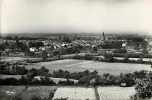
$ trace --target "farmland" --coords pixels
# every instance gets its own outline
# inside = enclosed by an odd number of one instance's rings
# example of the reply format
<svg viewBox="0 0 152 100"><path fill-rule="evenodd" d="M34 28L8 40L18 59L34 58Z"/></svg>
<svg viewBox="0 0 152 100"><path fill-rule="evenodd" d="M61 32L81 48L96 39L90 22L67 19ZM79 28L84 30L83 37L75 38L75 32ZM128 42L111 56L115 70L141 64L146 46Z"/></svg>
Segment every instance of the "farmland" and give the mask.
<svg viewBox="0 0 152 100"><path fill-rule="evenodd" d="M58 98L68 98L68 100L74 100L72 99L79 100L87 100L85 99L94 100L97 98L95 98L94 89L92 88L76 87L60 87L62 88L58 88L57 91L56 91L53 99ZM100 98L100 100L130 100L130 96L134 95L135 93L134 87L125 87L127 88L121 87L99 87L97 88Z"/></svg>
<svg viewBox="0 0 152 100"><path fill-rule="evenodd" d="M7 62L11 61L9 62L14 61L21 61L29 58L19 57L1 57L1 61L7 61Z"/></svg>
<svg viewBox="0 0 152 100"><path fill-rule="evenodd" d="M32 96L37 96L42 98L46 98L48 97L50 92L55 91L57 87L53 86L30 86L27 88L24 86L0 86L0 100L11 100L11 97L12 99L15 95L19 96L24 100L30 100Z"/></svg>
<svg viewBox="0 0 152 100"><path fill-rule="evenodd" d="M27 87L29 88L25 90L25 86L0 86L0 96L1 100L8 100L14 95L20 95L23 99L24 100L30 100L30 98L34 95L42 97L40 98L48 97L50 92L55 90L58 87L50 86L33 86ZM88 99L91 100L95 100L95 96L93 88L89 87L90 88L84 87L59 87L56 91L54 96L53 99L58 98L66 98L71 99L73 98L79 100L84 100ZM135 92L134 87L125 87L127 88L119 87L98 87L98 91L100 96L100 100L129 100L129 97L132 96Z"/></svg>
<svg viewBox="0 0 152 100"><path fill-rule="evenodd" d="M151 70L151 66L150 65L140 64L120 63L111 63L95 61L85 60L78 60L70 59L66 59L64 60L59 60L47 62L31 63L30 63L24 66L28 69L34 68L39 69L43 66L45 66L51 73L52 71L61 69L63 70L67 70L71 72L81 72L86 70L93 71L95 70L98 71L99 75L102 75L104 73L109 73L114 75L118 75L121 73L129 73L137 71L144 70L150 71ZM9 100L15 95L19 96L23 98L23 100L31 100L32 96L38 96L42 98L48 98L50 92L56 90L54 97L54 99L57 98L68 98L68 100L72 100L70 99L77 100L88 100L86 99L92 100L96 100L94 88L93 87L89 87L63 86L64 87L56 86L29 86L28 88L25 86L0 86L0 96L1 100ZM100 100L130 100L130 96L132 96L135 94L135 90L134 87L126 87L110 86L106 87L104 86L102 87L98 87L97 90ZM14 76L14 78L18 78L17 79L21 77L20 75L1 75L0 77L3 79L8 78ZM58 81L59 78L51 78ZM17 61L21 59L19 58L18 58Z"/></svg>
<svg viewBox="0 0 152 100"><path fill-rule="evenodd" d="M93 89L93 88L78 87L60 87L62 88L58 88L57 91L56 91L54 96L53 99L54 100L58 98L67 98L69 100L95 100L95 95Z"/></svg>
<svg viewBox="0 0 152 100"><path fill-rule="evenodd" d="M4 74L0 75L0 79L12 78L19 79L21 78L21 75L2 75Z"/></svg>
<svg viewBox="0 0 152 100"><path fill-rule="evenodd" d="M57 98L68 98L68 100L96 100L95 96L94 89L93 87L74 87L66 86L62 87L50 86L30 86L27 88L24 86L0 86L0 100L9 100L15 95L17 95L23 98L23 100L31 100L32 96L37 96L42 98L46 98L48 97L50 92L54 91L55 93L53 99L53 100ZM100 98L100 100L130 100L130 97L134 95L135 93L134 87L116 87L112 86L110 87L99 87L97 88Z"/></svg>
<svg viewBox="0 0 152 100"><path fill-rule="evenodd" d="M63 60L59 60L50 62L46 62L34 63L30 65L27 65L26 67L27 69L36 68L38 69L42 67L43 66L44 66L50 70L51 73L52 71L61 69L70 71L71 72L80 72L86 70L92 71L97 70L100 75L104 73L109 73L115 75L117 75L121 73L128 73L136 71L145 70L150 71L151 69L150 65L141 64L137 64L121 63L114 63L100 62L85 60L78 60L70 59L67 59Z"/></svg>
<svg viewBox="0 0 152 100"><path fill-rule="evenodd" d="M0 57L1 61L12 62L17 62L21 61L28 60L40 59L42 58L37 58L25 57Z"/></svg>
<svg viewBox="0 0 152 100"><path fill-rule="evenodd" d="M130 96L133 96L135 94L135 90L134 87L124 87L126 88L122 87L99 87L98 90L98 92L100 96L100 100L130 100Z"/></svg>

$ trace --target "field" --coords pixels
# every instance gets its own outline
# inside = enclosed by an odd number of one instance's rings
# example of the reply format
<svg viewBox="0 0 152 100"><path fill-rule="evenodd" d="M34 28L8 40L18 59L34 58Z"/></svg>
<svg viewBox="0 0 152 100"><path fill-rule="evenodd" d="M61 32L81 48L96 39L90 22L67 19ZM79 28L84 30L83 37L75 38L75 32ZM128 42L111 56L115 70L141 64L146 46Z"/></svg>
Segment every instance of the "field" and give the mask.
<svg viewBox="0 0 152 100"><path fill-rule="evenodd" d="M48 97L50 92L56 90L57 87L53 86L30 86L27 88L24 86L0 86L0 100L11 100L11 98L12 98L16 95L22 97L23 100L30 100L31 97L36 96L43 98Z"/></svg>
<svg viewBox="0 0 152 100"><path fill-rule="evenodd" d="M94 71L95 70L99 72L99 74L108 73L112 74L117 75L121 73L128 73L136 71L144 70L148 70L148 71L152 70L150 66L150 65L141 64L137 64L121 63L114 63L100 62L84 60L76 60L70 59L66 59L64 60L60 60L49 62L44 62L36 63L29 65L28 65L25 67L29 69L34 68L42 68L40 67L44 66L50 70L51 73L53 70L57 70L61 69L70 71L71 72L78 72L86 70Z"/></svg>
<svg viewBox="0 0 152 100"><path fill-rule="evenodd" d="M152 70L151 66L149 65L139 64L119 63L95 62L97 61L82 60L66 59L64 60L60 60L48 62L41 62L37 63L29 64L25 66L27 69L36 68L40 69L43 65L44 66L50 70L50 72L61 69L70 71L71 72L78 72L86 70L94 71L94 70L98 71L100 75L104 73L108 73L112 74L117 75L121 73L128 73L136 71L144 70L148 70L148 71ZM89 88L83 87L68 87L46 86L29 86L28 88L25 86L0 86L0 100L11 100L15 95L19 96L23 98L23 100L30 100L32 96L37 96L43 98L48 97L50 92L56 90L55 94L53 98L53 99L58 98L68 98L68 100L94 100L96 99L95 96L94 88L88 87ZM134 87L116 87L112 86L110 87L99 87L97 88L100 98L100 100L130 100L130 96L134 95L135 93ZM12 58L9 60L8 58L8 61L12 61L25 60L23 59L17 58L17 59ZM11 75L1 75L0 78L6 78L11 77ZM17 75L13 77L19 78L21 76Z"/></svg>
<svg viewBox="0 0 152 100"><path fill-rule="evenodd" d="M58 88L53 98L55 99L56 98L68 98L68 100L93 100L97 99L95 97L94 89L92 88L75 87L60 87L62 88ZM126 88L122 87L99 87L97 88L100 98L100 100L130 100L130 96L134 95L135 93L134 87L124 87Z"/></svg>
<svg viewBox="0 0 152 100"><path fill-rule="evenodd" d="M0 74L0 79L12 78L19 79L20 79L22 75L6 75Z"/></svg>
<svg viewBox="0 0 152 100"><path fill-rule="evenodd" d="M57 98L69 98L66 100L96 100L94 89L93 87L72 87L68 86L62 87L58 87L58 88L54 86L30 86L27 88L24 87L26 86L0 86L0 100L11 100L11 99L14 95L18 95L18 96L22 97L23 100L30 100L32 96L37 96L43 98L48 97L50 92L53 91L55 92L53 99L53 100ZM134 95L135 93L134 87L116 87L112 86L110 87L99 87L97 88L100 98L100 100L130 100L130 97ZM152 99L148 99L148 100L152 100Z"/></svg>
<svg viewBox="0 0 152 100"><path fill-rule="evenodd" d="M133 96L135 94L135 90L134 87L98 87L98 92L100 96L100 100L130 100L130 96Z"/></svg>
<svg viewBox="0 0 152 100"><path fill-rule="evenodd" d="M23 57L0 57L1 61L11 62L15 62L27 60L37 59L41 59L39 58L35 58Z"/></svg>
<svg viewBox="0 0 152 100"><path fill-rule="evenodd" d="M95 94L93 88L78 87L60 87L62 88L58 88L54 95L53 100L63 98L67 98L67 100L97 100L95 98Z"/></svg>

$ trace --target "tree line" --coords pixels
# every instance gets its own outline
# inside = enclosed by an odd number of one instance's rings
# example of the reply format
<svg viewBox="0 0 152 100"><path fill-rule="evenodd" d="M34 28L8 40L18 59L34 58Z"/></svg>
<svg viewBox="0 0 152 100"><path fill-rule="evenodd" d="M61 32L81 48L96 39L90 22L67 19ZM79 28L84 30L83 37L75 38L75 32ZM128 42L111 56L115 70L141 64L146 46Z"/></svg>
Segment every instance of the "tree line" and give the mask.
<svg viewBox="0 0 152 100"><path fill-rule="evenodd" d="M30 69L28 69L23 66L22 67L16 64L11 67L13 68L9 68L10 65L7 63L5 64L1 64L0 69L0 73L6 75L21 75L21 78L19 79L11 78L1 79L0 84L3 85L21 85L28 84L35 85L33 84L40 85L56 85L50 78L50 77L57 78L62 78L68 80L66 81L61 81L57 84L62 85L81 85L85 86L94 85L106 86L110 85L121 86L131 86L135 85L137 79L142 79L147 77L147 72L143 70L144 71L138 71L131 73L122 73L119 75L113 75L109 73L105 73L101 75L99 75L97 71L93 71L85 70L81 72L70 72L66 70L58 69L60 70L55 70L51 72L47 68L43 66L39 69L34 68ZM79 80L78 81L78 83L76 84L69 79ZM35 78L36 76L40 76L41 79L40 80L36 80Z"/></svg>

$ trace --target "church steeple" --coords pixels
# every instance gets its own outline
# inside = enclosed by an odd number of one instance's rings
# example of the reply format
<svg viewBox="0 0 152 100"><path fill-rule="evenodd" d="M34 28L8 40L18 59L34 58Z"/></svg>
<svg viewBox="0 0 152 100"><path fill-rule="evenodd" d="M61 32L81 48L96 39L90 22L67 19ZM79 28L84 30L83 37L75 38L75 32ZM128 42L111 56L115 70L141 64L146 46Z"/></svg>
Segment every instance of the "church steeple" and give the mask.
<svg viewBox="0 0 152 100"><path fill-rule="evenodd" d="M105 35L103 31L103 41L105 41Z"/></svg>

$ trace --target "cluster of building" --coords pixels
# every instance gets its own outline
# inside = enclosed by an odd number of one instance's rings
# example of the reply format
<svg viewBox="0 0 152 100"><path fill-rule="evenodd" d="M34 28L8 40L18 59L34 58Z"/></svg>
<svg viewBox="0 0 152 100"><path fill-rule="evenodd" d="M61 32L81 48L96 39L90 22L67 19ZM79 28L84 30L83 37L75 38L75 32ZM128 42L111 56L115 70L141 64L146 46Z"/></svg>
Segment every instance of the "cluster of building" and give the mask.
<svg viewBox="0 0 152 100"><path fill-rule="evenodd" d="M28 55L35 56L42 56L45 54L49 57L56 55L59 55L71 53L92 53L92 52L101 54L106 53L131 53L135 54L150 53L152 50L152 44L151 40L147 40L144 38L135 38L137 41L133 38L131 39L126 39L124 38L118 39L104 36L104 32L102 38L98 39L87 39L87 40L82 38L78 39L75 39L69 42L59 41L57 41L49 39L44 39L26 40L12 40L0 39L0 45L4 48L0 50L1 55L6 55L11 56L15 55L24 56ZM22 44L20 45L17 44ZM20 47L17 46L22 46Z"/></svg>

